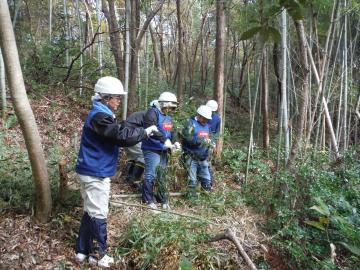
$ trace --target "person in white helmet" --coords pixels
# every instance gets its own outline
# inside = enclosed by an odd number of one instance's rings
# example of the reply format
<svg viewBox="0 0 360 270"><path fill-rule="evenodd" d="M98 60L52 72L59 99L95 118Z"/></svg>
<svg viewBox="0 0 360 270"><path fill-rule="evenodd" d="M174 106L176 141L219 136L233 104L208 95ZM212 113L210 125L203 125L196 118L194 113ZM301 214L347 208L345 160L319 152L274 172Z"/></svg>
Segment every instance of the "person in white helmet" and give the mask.
<svg viewBox="0 0 360 270"><path fill-rule="evenodd" d="M123 148L125 149L127 159L126 164L123 171L121 175L123 179L133 187L139 190L142 190L141 185L141 178L144 172L145 164L143 153L141 149L142 141L132 146ZM130 115L123 123L123 125L131 127L144 127L144 118L147 110L135 112ZM150 108L156 106L158 100L154 100L150 102Z"/></svg>
<svg viewBox="0 0 360 270"><path fill-rule="evenodd" d="M81 143L76 166L76 171L79 177L81 194L84 202L84 211L76 244L76 260L82 262L88 258L91 264L96 264L101 267L109 267L114 263L114 259L106 254L107 242L107 223L108 207L110 191L110 178L116 174L117 164L119 152L119 147L134 145L144 139L148 138L152 133L157 131L156 126L151 126L145 130L143 127L135 128L131 128L124 126L118 124L114 113L120 105L122 96L126 95L121 82L116 78L107 76L99 79L94 87L95 95L92 97L93 105L92 109L88 115L83 127Z"/></svg>
<svg viewBox="0 0 360 270"><path fill-rule="evenodd" d="M217 140L219 136L221 123L221 119L218 113L217 114L218 107L218 103L214 100L210 100L205 104L211 109L212 113L212 119L208 121L208 123L210 130L211 134L211 138L216 141Z"/></svg>
<svg viewBox="0 0 360 270"><path fill-rule="evenodd" d="M197 110L197 115L190 118L184 126L181 133L183 146L182 145L183 153L183 157L188 174L188 183L189 195L193 197L196 193L195 191L198 179L200 180L202 188L206 191L211 191L211 180L208 162L209 148L212 144L210 137L210 129L207 123L212 119L212 111L208 106L202 105Z"/></svg>
<svg viewBox="0 0 360 270"><path fill-rule="evenodd" d="M143 180L142 201L145 203L151 208L155 210L157 207L154 201L154 182L157 176L158 166L163 171L165 170L168 162L168 154L170 149L180 146L178 142L173 145L174 140L175 142L174 125L170 115L176 108L178 104L176 96L170 92L162 92L157 101L152 108L149 109L146 114L144 120L144 127L148 127L154 125L158 128L159 132L155 132L153 136L143 141L142 146L145 161L144 182ZM164 190L158 190L158 193L156 197L157 202L161 203L163 209L169 209L168 199ZM162 182L163 178L159 176L159 186L164 186Z"/></svg>

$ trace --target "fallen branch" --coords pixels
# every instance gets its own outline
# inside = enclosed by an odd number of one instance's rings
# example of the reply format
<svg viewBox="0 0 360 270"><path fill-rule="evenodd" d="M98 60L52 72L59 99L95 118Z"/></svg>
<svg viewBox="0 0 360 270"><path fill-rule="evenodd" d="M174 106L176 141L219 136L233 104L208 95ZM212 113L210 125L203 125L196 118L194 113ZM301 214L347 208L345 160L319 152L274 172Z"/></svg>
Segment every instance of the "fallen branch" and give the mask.
<svg viewBox="0 0 360 270"><path fill-rule="evenodd" d="M234 243L241 255L243 257L250 268L252 270L257 270L257 268L253 262L251 260L240 243L235 234L232 230L228 228L222 233L217 235L208 241L209 242L213 242L226 239Z"/></svg>
<svg viewBox="0 0 360 270"><path fill-rule="evenodd" d="M142 196L143 195L139 193L137 194L116 194L111 196L112 199L116 199L131 198L137 198ZM184 196L184 193L176 192L170 192L168 195L171 197L179 197Z"/></svg>
<svg viewBox="0 0 360 270"><path fill-rule="evenodd" d="M213 222L208 220L201 217L184 214L175 212L170 210L160 209L156 209L156 211L166 213L183 217L188 218L195 219L214 225L219 226L219 224ZM110 200L110 205L117 207L128 206L133 207L137 207L154 211L154 209L149 207L146 205L137 204L133 203L127 203L120 201L116 201Z"/></svg>

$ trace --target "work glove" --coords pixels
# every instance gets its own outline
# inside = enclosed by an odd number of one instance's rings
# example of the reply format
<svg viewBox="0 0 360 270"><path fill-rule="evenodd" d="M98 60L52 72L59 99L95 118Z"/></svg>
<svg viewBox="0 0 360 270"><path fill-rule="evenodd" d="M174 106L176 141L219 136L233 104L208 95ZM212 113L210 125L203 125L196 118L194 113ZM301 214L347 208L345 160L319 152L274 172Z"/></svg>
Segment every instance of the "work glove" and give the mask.
<svg viewBox="0 0 360 270"><path fill-rule="evenodd" d="M172 152L176 152L181 151L181 144L179 142L175 142L173 145Z"/></svg>
<svg viewBox="0 0 360 270"><path fill-rule="evenodd" d="M179 142L175 142L174 144L174 148L177 150L181 150L181 144Z"/></svg>
<svg viewBox="0 0 360 270"><path fill-rule="evenodd" d="M164 144L165 148L170 149L172 149L174 146L169 139L167 139Z"/></svg>
<svg viewBox="0 0 360 270"><path fill-rule="evenodd" d="M158 132L158 128L154 125L151 126L145 129L147 135L149 138L152 134L153 135L154 132Z"/></svg>

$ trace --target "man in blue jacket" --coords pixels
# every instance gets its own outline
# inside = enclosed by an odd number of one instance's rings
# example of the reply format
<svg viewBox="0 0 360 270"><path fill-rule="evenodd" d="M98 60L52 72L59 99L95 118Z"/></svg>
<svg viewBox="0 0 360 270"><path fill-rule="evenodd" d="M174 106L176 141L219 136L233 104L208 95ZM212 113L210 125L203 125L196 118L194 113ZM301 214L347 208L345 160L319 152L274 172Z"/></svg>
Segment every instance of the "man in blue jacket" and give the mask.
<svg viewBox="0 0 360 270"><path fill-rule="evenodd" d="M210 129L207 123L212 119L212 111L208 106L202 105L197 110L197 115L189 119L181 132L183 140L183 147L185 165L188 172L188 187L191 195L194 195L197 184L197 179L200 180L202 188L206 191L211 191L211 180L208 161L209 149L212 143L210 137Z"/></svg>
<svg viewBox="0 0 360 270"><path fill-rule="evenodd" d="M155 125L159 132L154 132L153 136L143 141L141 147L143 152L145 163L144 180L142 194L142 201L147 204L150 208L154 209L156 214L157 205L154 202L154 182L157 175L158 166L164 172L166 169L168 161L168 153L173 148L179 148L180 144L177 142L173 145L172 141L174 142L175 138L174 133L174 125L171 116L170 117L171 112L175 110L178 104L176 96L170 92L163 92L159 97L157 103L146 112L144 119L144 127L146 128ZM164 190L160 189L157 195L157 201L161 204L163 209L169 209L168 199ZM158 182L159 186L163 186L166 184ZM158 180L162 180L161 176Z"/></svg>
<svg viewBox="0 0 360 270"><path fill-rule="evenodd" d="M218 103L214 100L210 100L205 104L211 109L212 113L212 117L211 120L208 121L208 124L210 129L211 135L211 139L215 141L219 138L221 123L221 119L218 113L217 114L218 107Z"/></svg>
<svg viewBox="0 0 360 270"><path fill-rule="evenodd" d="M119 80L113 77L102 77L97 82L95 86L95 94L92 98L93 106L84 124L76 167L80 182L80 189L84 204L84 211L76 244L76 260L80 262L84 261L88 256L90 264L96 264L101 267L109 267L114 263L114 259L106 254L107 242L107 223L108 207L110 192L110 177L115 176L119 152L119 147L131 146L149 137L152 133L157 131L156 125L145 129L141 127L137 128L132 128L118 124L114 113L120 105L121 99L125 94L122 84ZM98 258L90 256L97 252ZM95 249L93 241L97 242L97 246Z"/></svg>

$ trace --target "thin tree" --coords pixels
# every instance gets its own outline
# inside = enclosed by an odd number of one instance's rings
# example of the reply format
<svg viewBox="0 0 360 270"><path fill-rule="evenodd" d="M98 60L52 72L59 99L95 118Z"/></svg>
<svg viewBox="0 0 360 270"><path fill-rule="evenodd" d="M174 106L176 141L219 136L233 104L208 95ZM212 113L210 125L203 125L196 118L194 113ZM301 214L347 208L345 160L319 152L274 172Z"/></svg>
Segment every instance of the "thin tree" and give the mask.
<svg viewBox="0 0 360 270"><path fill-rule="evenodd" d="M50 216L52 207L51 193L46 164L39 133L35 120L35 118L27 97L22 73L16 44L15 37L11 23L10 15L7 2L6 0L0 0L0 44L3 51L4 62L6 66L6 71L11 95L16 115L23 133L31 165L36 191L36 206L35 219L40 222L46 222Z"/></svg>
<svg viewBox="0 0 360 270"><path fill-rule="evenodd" d="M280 119L282 128L284 132L285 155L286 163L289 156L289 130L288 125L287 92L287 20L286 9L283 9L281 16L281 28L282 36L281 43L282 67L281 90L281 115Z"/></svg>
<svg viewBox="0 0 360 270"><path fill-rule="evenodd" d="M216 41L215 56L214 79L214 97L219 105L218 111L219 115L223 120L224 116L224 65L225 43L225 0L216 0ZM216 157L220 158L221 154L223 145L223 139L222 137L224 126L222 121L220 133L220 136L217 143L215 151Z"/></svg>
<svg viewBox="0 0 360 270"><path fill-rule="evenodd" d="M126 0L125 3L125 56L124 81L124 88L125 92L128 92L129 87L129 80L130 60L130 31L129 29L131 17L131 7L130 0ZM123 115L122 113L123 120L125 120L127 116L128 99L128 95L126 95L124 99L123 110Z"/></svg>
<svg viewBox="0 0 360 270"><path fill-rule="evenodd" d="M178 60L177 65L177 96L180 103L183 99L184 93L184 39L181 14L181 0L176 0L177 18L178 39L178 51L177 56Z"/></svg>
<svg viewBox="0 0 360 270"><path fill-rule="evenodd" d="M5 71L5 67L2 54L1 45L0 47L0 87L2 103L2 117L4 125L5 125L6 116L7 112L7 99L6 90Z"/></svg>
<svg viewBox="0 0 360 270"><path fill-rule="evenodd" d="M142 27L140 29L140 4L138 0L131 1L131 10L130 33L131 49L130 68L130 72L128 100L128 114L134 111L137 105L136 93L138 82L137 83L138 75L138 58L141 42L147 28L154 17L161 8L165 0L159 0L156 4L154 8L147 14L146 19Z"/></svg>
<svg viewBox="0 0 360 270"><path fill-rule="evenodd" d="M300 63L300 76L302 84L301 85L301 90L298 94L299 98L299 113L297 122L296 127L296 134L294 137L294 141L291 148L288 165L290 166L295 159L298 153L298 150L301 144L303 138L303 134L305 126L306 113L308 97L309 81L309 67L307 53L307 45L304 27L302 20L296 20L294 21L299 43Z"/></svg>
<svg viewBox="0 0 360 270"><path fill-rule="evenodd" d="M123 81L124 77L124 75L122 53L120 45L121 45L120 28L118 24L115 12L115 5L114 0L107 0L107 2L107 4L105 0L102 1L102 9L106 18L108 22L109 28L109 32L111 48L115 60L117 71L117 75L120 80Z"/></svg>

